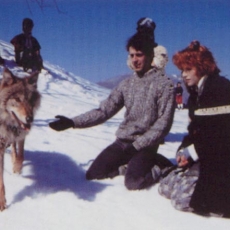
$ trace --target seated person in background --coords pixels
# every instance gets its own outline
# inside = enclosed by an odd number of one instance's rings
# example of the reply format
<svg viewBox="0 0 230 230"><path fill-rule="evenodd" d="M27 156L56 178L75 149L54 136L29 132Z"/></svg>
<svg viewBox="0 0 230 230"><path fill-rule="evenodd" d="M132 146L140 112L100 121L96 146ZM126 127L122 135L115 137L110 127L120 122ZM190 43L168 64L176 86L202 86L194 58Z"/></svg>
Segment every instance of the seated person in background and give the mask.
<svg viewBox="0 0 230 230"><path fill-rule="evenodd" d="M41 47L39 43L36 38L32 36L32 30L34 25L33 21L29 18L25 18L22 23L22 27L23 33L20 34L15 36L10 42L14 45L15 53L15 60L18 65L23 67L24 71L27 71L29 68L33 71L40 71L43 67L43 61L40 52Z"/></svg>

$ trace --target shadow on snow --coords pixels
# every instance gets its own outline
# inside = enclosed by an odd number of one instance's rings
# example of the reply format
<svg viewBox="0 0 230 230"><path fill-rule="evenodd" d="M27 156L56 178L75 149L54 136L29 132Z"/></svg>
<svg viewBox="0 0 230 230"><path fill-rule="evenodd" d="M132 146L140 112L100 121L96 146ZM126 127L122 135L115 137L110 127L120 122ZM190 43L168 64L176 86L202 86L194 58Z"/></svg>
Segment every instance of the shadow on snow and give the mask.
<svg viewBox="0 0 230 230"><path fill-rule="evenodd" d="M31 175L25 176L25 178L29 178L33 180L33 184L27 186L20 192L16 195L12 203L16 203L21 201L27 197L35 197L40 194L44 194L45 195L65 191L74 193L78 198L83 199L89 201L93 201L98 193L104 190L108 185L93 181L87 181L85 178L85 171L72 160L72 159L65 155L59 153L35 152L26 151L25 156L25 161L29 161L24 166L28 165L32 165L32 170Z"/></svg>

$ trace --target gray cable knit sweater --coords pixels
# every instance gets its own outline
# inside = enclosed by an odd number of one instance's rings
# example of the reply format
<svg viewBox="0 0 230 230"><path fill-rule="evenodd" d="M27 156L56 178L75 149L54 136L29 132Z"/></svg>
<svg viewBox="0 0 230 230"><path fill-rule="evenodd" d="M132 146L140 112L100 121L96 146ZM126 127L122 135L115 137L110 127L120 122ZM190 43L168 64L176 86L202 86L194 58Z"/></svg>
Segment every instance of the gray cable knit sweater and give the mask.
<svg viewBox="0 0 230 230"><path fill-rule="evenodd" d="M114 89L106 100L102 101L98 109L94 109L81 115L72 118L75 124L75 128L83 128L95 126L104 122L113 116L124 106L127 108L124 116L124 120L120 125L116 133L117 139L133 141L134 146L138 151L146 147L158 144L166 136L170 129L172 124L174 112L174 89L172 81L165 76L164 72L153 68L146 73L142 78L138 77L136 73L124 80Z"/></svg>

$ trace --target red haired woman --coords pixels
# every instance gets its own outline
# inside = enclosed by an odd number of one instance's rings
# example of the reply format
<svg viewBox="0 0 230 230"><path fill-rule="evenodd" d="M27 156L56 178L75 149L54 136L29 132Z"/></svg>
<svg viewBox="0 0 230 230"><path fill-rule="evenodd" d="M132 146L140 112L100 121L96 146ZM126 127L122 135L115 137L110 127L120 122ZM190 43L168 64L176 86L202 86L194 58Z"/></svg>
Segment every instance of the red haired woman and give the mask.
<svg viewBox="0 0 230 230"><path fill-rule="evenodd" d="M188 102L189 114L191 121L188 127L188 135L184 137L176 155L178 166L182 168L190 167L179 176L174 171L162 180L158 191L163 195L169 198L174 198L172 202L177 209L191 211L205 215L216 214L226 217L230 217L230 81L219 75L220 71L209 49L202 45L197 41L193 41L188 47L173 56L173 62L182 72L182 78L190 94ZM191 160L191 157L187 154L191 148L195 150L198 156L198 163ZM177 183L172 182L177 176ZM166 184L172 185L166 188Z"/></svg>

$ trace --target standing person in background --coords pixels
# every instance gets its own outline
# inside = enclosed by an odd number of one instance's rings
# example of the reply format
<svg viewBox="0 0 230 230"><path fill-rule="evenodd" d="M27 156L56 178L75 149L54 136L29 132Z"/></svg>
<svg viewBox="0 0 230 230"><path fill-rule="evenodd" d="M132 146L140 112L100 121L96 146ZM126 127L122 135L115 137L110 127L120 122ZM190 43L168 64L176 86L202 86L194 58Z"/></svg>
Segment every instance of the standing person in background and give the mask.
<svg viewBox="0 0 230 230"><path fill-rule="evenodd" d="M124 80L114 89L106 100L102 101L98 109L94 109L84 114L75 117L71 119L61 116L57 116L57 120L50 123L50 127L58 131L64 130L68 128L86 128L101 124L108 120L124 107L126 108L124 120L120 125L116 133L116 140L99 154L86 173L87 180L110 178L119 175L119 171L120 167L127 164L127 168L125 174L125 186L130 190L144 189L150 186L155 182L152 176L151 169L156 163L161 168L172 165L170 161L157 153L158 147L160 143L168 133L171 127L174 113L174 89L172 81L151 65L154 55L153 50L155 43L153 36L149 36L149 34L142 31L135 34L129 39L126 46L134 73L128 78Z"/></svg>
<svg viewBox="0 0 230 230"><path fill-rule="evenodd" d="M43 61L40 52L41 47L39 43L36 38L32 36L32 30L34 26L33 20L29 18L25 18L22 23L22 27L23 33L20 34L15 36L10 42L14 45L15 55L15 60L18 65L23 67L23 68L26 72L29 68L33 71L40 71L43 67Z"/></svg>
<svg viewBox="0 0 230 230"><path fill-rule="evenodd" d="M178 82L176 87L175 89L175 93L177 108L179 109L183 109L183 89L181 85L181 82Z"/></svg>

